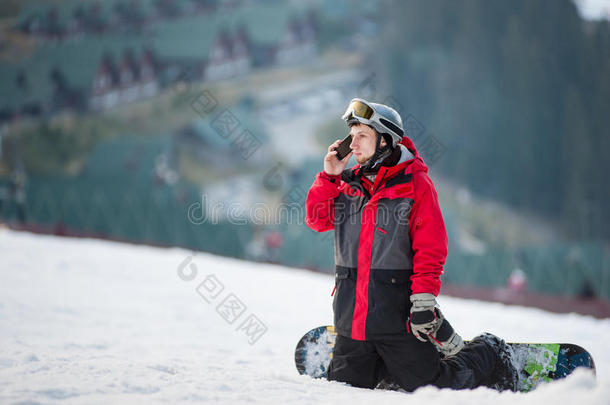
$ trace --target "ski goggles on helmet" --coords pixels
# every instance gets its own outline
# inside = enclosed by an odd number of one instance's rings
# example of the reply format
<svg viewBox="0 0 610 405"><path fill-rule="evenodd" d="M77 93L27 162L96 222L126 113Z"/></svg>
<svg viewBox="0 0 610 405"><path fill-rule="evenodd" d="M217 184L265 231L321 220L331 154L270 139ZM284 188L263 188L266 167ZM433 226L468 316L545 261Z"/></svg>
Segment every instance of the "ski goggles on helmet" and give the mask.
<svg viewBox="0 0 610 405"><path fill-rule="evenodd" d="M371 126L381 133L388 133L401 139L404 135L404 131L394 123L384 117L376 111L374 107L369 104L364 100L357 98L351 99L351 101L342 117L346 122L354 121Z"/></svg>

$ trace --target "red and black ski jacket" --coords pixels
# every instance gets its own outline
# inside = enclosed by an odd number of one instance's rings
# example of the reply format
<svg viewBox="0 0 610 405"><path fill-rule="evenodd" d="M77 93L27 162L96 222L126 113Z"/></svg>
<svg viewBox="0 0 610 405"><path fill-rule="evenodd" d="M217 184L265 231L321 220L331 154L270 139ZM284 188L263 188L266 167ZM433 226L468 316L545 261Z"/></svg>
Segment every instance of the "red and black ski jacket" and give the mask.
<svg viewBox="0 0 610 405"><path fill-rule="evenodd" d="M415 157L391 167L381 166L373 184L358 172L362 169L357 165L343 172L341 176L332 176L322 172L318 174L307 196L306 209L306 223L312 229L319 232L335 230L335 286L333 306L335 328L339 334L358 340L389 338L408 333L407 322L411 304L409 297L415 293L431 293L437 296L440 290L440 280L447 253L448 240L434 185L427 174L428 169L409 138L403 137L401 142Z"/></svg>

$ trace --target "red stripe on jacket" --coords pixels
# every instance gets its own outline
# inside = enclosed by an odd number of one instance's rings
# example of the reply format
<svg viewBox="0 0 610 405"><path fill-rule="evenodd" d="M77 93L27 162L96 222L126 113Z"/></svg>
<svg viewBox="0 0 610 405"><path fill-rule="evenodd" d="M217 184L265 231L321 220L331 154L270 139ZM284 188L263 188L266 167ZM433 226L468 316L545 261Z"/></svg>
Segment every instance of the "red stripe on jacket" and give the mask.
<svg viewBox="0 0 610 405"><path fill-rule="evenodd" d="M376 200L374 203L366 205L363 209L358 254L358 261L356 285L356 296L352 322L352 339L359 340L365 340L366 319L368 310L368 290L370 274L372 251L372 246L376 219L377 205Z"/></svg>

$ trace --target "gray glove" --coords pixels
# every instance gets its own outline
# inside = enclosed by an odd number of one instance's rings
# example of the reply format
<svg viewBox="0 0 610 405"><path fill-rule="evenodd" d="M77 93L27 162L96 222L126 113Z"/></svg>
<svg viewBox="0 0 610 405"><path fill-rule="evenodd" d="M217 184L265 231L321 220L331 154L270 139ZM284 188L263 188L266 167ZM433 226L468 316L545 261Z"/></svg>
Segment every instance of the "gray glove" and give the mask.
<svg viewBox="0 0 610 405"><path fill-rule="evenodd" d="M458 335L450 324L445 318L437 305L434 294L424 293L412 294L410 298L412 305L410 317L410 326L415 337L422 341L431 341L436 348L440 352L446 357L452 356L458 353L464 346L463 339Z"/></svg>
<svg viewBox="0 0 610 405"><path fill-rule="evenodd" d="M434 295L429 293L419 293L410 295L410 300L412 303L409 322L411 327L412 332L416 338L422 341L428 341L428 338L439 325L437 315L434 308L437 306L436 300Z"/></svg>
<svg viewBox="0 0 610 405"><path fill-rule="evenodd" d="M435 309L438 321L435 328L429 336L430 340L440 353L441 352L445 357L452 356L458 353L464 346L464 342L460 335L457 334L449 322L442 313L439 308Z"/></svg>

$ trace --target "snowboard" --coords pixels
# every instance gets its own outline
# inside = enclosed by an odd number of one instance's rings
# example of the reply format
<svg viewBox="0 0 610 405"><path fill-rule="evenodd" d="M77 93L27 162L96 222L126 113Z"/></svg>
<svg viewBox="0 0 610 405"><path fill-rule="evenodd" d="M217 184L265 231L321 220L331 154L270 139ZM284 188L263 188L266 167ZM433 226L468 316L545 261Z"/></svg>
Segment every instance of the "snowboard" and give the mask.
<svg viewBox="0 0 610 405"><path fill-rule="evenodd" d="M535 389L539 384L564 378L579 367L591 368L595 374L595 367L593 359L589 353L581 347L573 344L559 343L509 343L514 352L513 363L519 372L519 390L524 393ZM332 357L336 334L333 326L321 326L311 330L302 337L296 346L295 357L296 368L300 374L310 376L314 378L326 378L329 364Z"/></svg>

